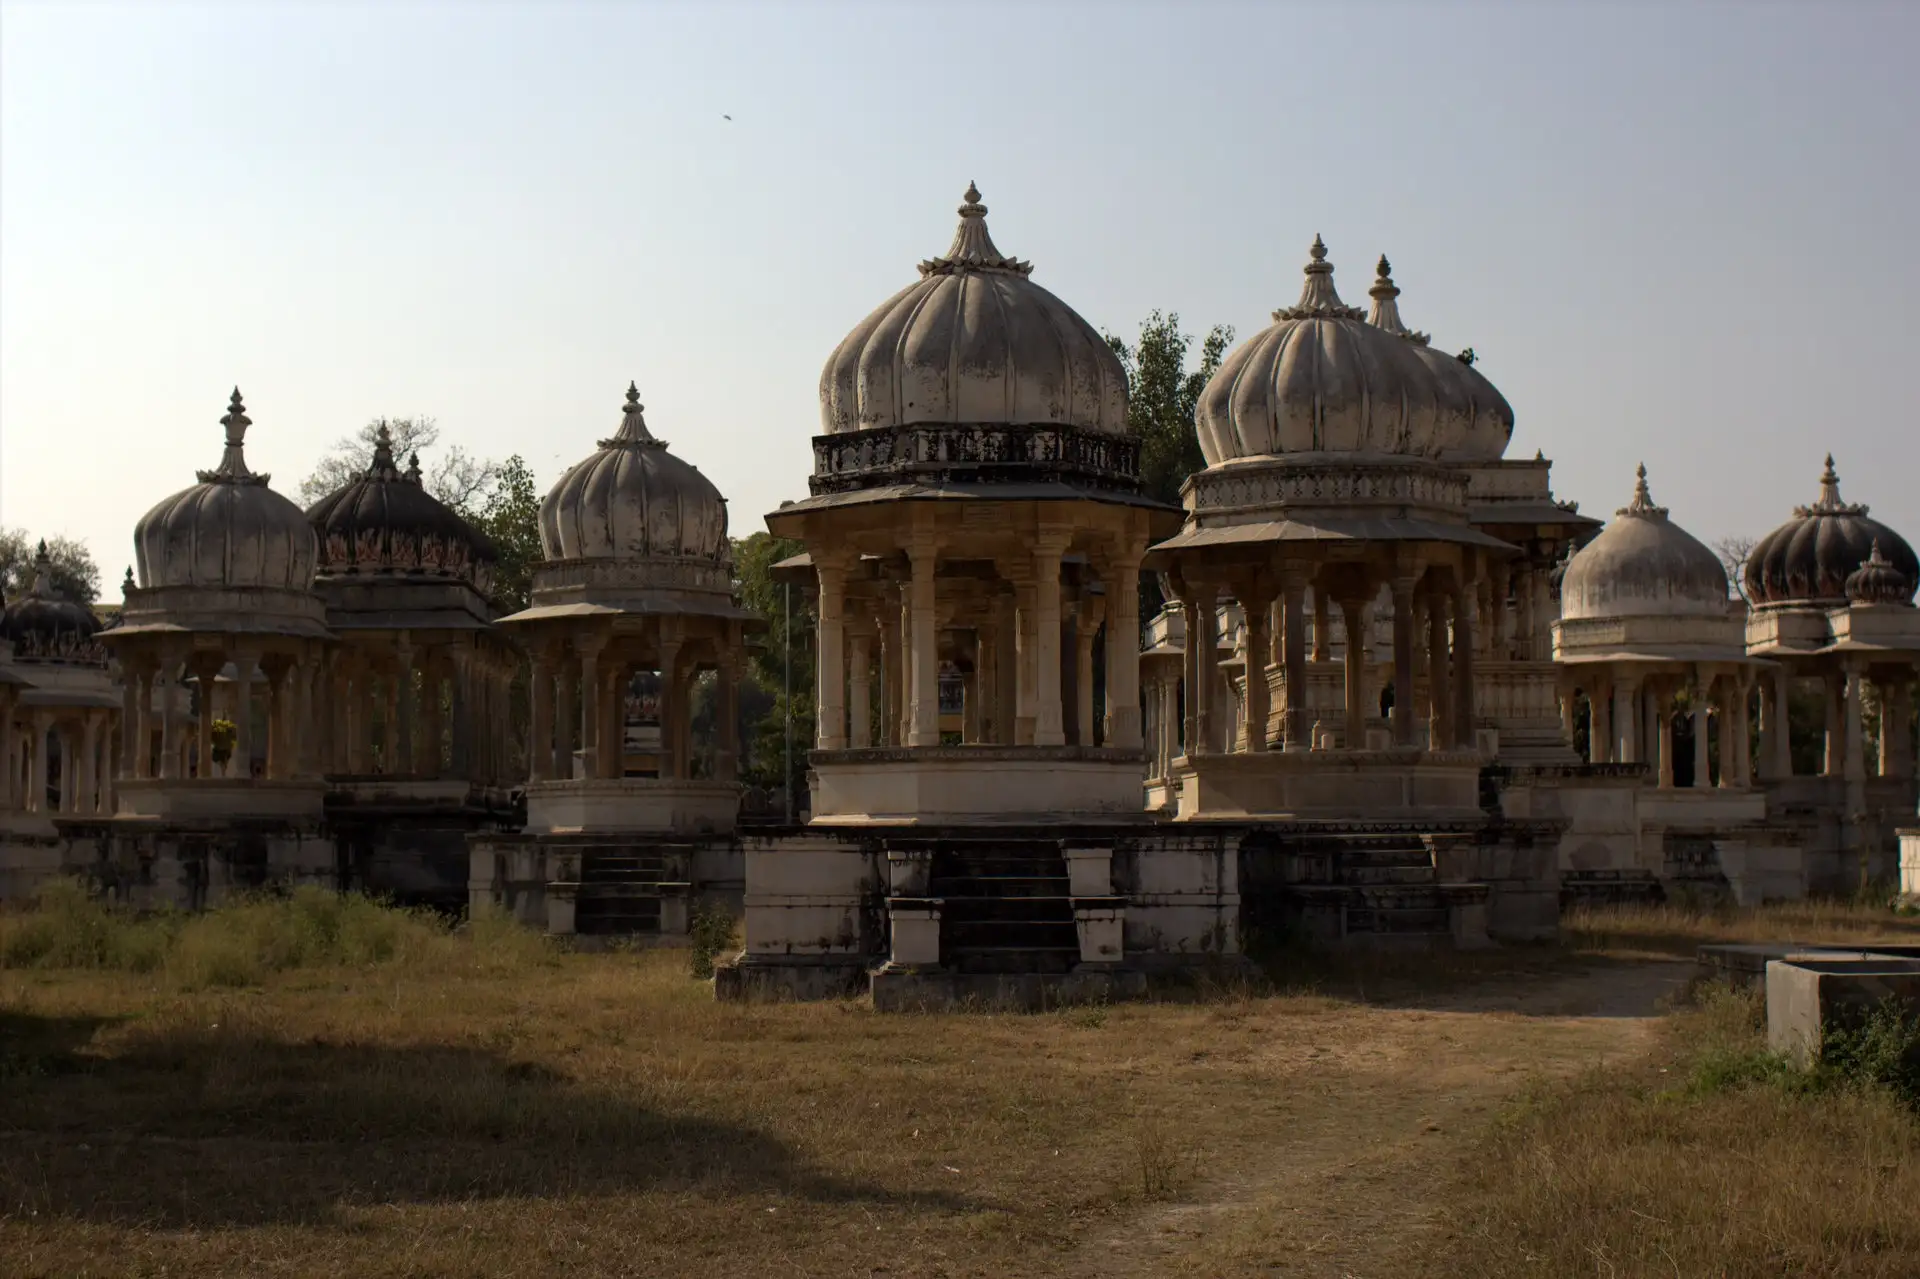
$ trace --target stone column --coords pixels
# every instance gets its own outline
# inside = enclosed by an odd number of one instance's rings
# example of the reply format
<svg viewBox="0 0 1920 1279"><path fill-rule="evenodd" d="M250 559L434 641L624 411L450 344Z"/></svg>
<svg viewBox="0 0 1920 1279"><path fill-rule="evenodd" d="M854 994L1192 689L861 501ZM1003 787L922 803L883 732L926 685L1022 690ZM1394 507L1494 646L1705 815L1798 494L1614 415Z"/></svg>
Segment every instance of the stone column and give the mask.
<svg viewBox="0 0 1920 1279"><path fill-rule="evenodd" d="M1449 596L1438 588L1429 594L1427 608L1429 665L1429 749L1437 751L1449 749L1454 745L1450 655L1448 646Z"/></svg>
<svg viewBox="0 0 1920 1279"><path fill-rule="evenodd" d="M678 727L681 720L690 717L690 706L678 678L678 670L681 641L676 637L663 636L659 645L660 716L661 728L661 757L659 775L663 778L687 778L691 776L690 762L682 758Z"/></svg>
<svg viewBox="0 0 1920 1279"><path fill-rule="evenodd" d="M1364 750L1366 745L1366 721L1368 708L1365 681L1367 654L1367 601L1360 596L1339 600L1345 633L1344 670L1345 748L1350 751Z"/></svg>
<svg viewBox="0 0 1920 1279"><path fill-rule="evenodd" d="M169 658L163 672L165 682L162 694L161 776L166 779L177 779L180 774L180 759L178 727L178 706L179 666ZM37 754L44 755L44 741L36 742Z"/></svg>
<svg viewBox="0 0 1920 1279"><path fill-rule="evenodd" d="M1861 676L1858 670L1848 669L1842 674L1840 686L1843 700L1844 732L1843 746L1844 754L1841 763L1841 775L1851 783L1865 781L1865 766L1861 695Z"/></svg>
<svg viewBox="0 0 1920 1279"><path fill-rule="evenodd" d="M1012 745L1019 741L1020 689L1021 675L1018 615L1012 590L1003 590L995 594L992 605L995 687L995 744Z"/></svg>
<svg viewBox="0 0 1920 1279"><path fill-rule="evenodd" d="M1913 747L1913 707L1911 671L1898 672L1888 691L1883 714L1883 732L1889 739L1882 751L1883 775L1899 778L1911 778L1914 772Z"/></svg>
<svg viewBox="0 0 1920 1279"><path fill-rule="evenodd" d="M1520 660L1527 661L1536 660L1534 644L1536 615L1535 592L1536 575L1530 563L1522 561L1515 576L1515 655Z"/></svg>
<svg viewBox="0 0 1920 1279"><path fill-rule="evenodd" d="M416 709L414 651L410 635L403 630L395 647L395 675L398 696L396 708L397 730L397 748L394 760L394 773L412 774L415 765L414 732Z"/></svg>
<svg viewBox="0 0 1920 1279"><path fill-rule="evenodd" d="M1773 778L1784 780L1793 776L1793 765L1791 749L1791 723L1789 713L1789 680L1784 670L1776 670L1771 674L1770 687L1772 702L1772 722L1774 728L1770 759Z"/></svg>
<svg viewBox="0 0 1920 1279"><path fill-rule="evenodd" d="M1844 776L1844 715L1846 676L1838 672L1828 672L1823 677L1823 686L1825 713L1825 737L1822 775L1830 777Z"/></svg>
<svg viewBox="0 0 1920 1279"><path fill-rule="evenodd" d="M554 683L551 651L544 647L535 647L530 655L530 710L529 777L532 782L550 781L554 773L557 752L554 741Z"/></svg>
<svg viewBox="0 0 1920 1279"><path fill-rule="evenodd" d="M1732 676L1723 676L1719 681L1716 711L1720 769L1717 784L1722 790L1734 787L1736 706L1738 695L1737 683ZM1705 771L1696 769L1696 785L1705 788L1708 784ZM1739 719L1739 730L1744 734L1745 728L1743 714ZM1697 750L1696 764L1700 763Z"/></svg>
<svg viewBox="0 0 1920 1279"><path fill-rule="evenodd" d="M199 712L196 724L197 775L202 780L210 779L216 774L213 758L213 724L216 716L215 689L221 663L216 659L209 659L199 663L194 671Z"/></svg>
<svg viewBox="0 0 1920 1279"><path fill-rule="evenodd" d="M1722 767L1722 784L1745 789L1752 783L1748 721L1748 711L1752 690L1751 680L1744 673L1729 683L1735 699L1732 716L1733 728L1734 762L1731 781L1728 780L1725 758Z"/></svg>
<svg viewBox="0 0 1920 1279"><path fill-rule="evenodd" d="M1266 677L1265 660L1272 646L1268 631L1271 615L1270 602L1256 596L1242 601L1247 627L1246 646L1246 687L1243 734L1248 752L1265 752L1268 747L1268 727L1270 707L1270 688Z"/></svg>
<svg viewBox="0 0 1920 1279"><path fill-rule="evenodd" d="M1694 742L1694 773L1693 788L1706 789L1712 785L1711 776L1709 734L1713 727L1708 705L1712 681L1704 680L1696 684L1697 700L1692 710L1692 723ZM1721 756L1724 771L1730 755L1730 738L1727 732L1727 717L1724 713L1718 717L1721 742Z"/></svg>
<svg viewBox="0 0 1920 1279"><path fill-rule="evenodd" d="M136 776L135 756L136 724L144 718L138 711L139 690L142 686L142 675L130 659L122 661L122 677L121 752L118 771L122 777ZM5 710L0 712L0 733L11 737L12 707L10 698Z"/></svg>
<svg viewBox="0 0 1920 1279"><path fill-rule="evenodd" d="M1103 601L1092 600L1083 604L1076 620L1075 643L1075 679L1076 743L1084 748L1095 745L1094 667L1093 658L1095 642L1104 608Z"/></svg>
<svg viewBox="0 0 1920 1279"><path fill-rule="evenodd" d="M52 727L52 719L50 711L35 709L30 716L31 734L30 748L29 811L39 813L48 812L47 791L50 783L48 760L48 740Z"/></svg>
<svg viewBox="0 0 1920 1279"><path fill-rule="evenodd" d="M1182 748L1189 759L1204 753L1202 726L1202 707L1208 682L1203 673L1201 636L1203 624L1202 592L1189 583L1189 594L1180 600L1184 631L1183 678L1185 697L1182 731Z"/></svg>
<svg viewBox="0 0 1920 1279"><path fill-rule="evenodd" d="M151 778L154 773L152 730L154 687L156 667L148 666L139 671L135 710L135 740L131 748L134 765L133 775L139 778Z"/></svg>
<svg viewBox="0 0 1920 1279"><path fill-rule="evenodd" d="M1015 743L1019 745L1033 745L1037 702L1036 689L1037 674L1035 616L1036 586L1023 575L1015 579L1014 635L1015 639Z"/></svg>
<svg viewBox="0 0 1920 1279"><path fill-rule="evenodd" d="M1415 744L1414 723L1415 710L1414 683L1414 611L1413 596L1415 580L1412 576L1399 576L1391 584L1394 666L1394 701L1392 737L1396 747L1409 748Z"/></svg>
<svg viewBox="0 0 1920 1279"><path fill-rule="evenodd" d="M568 654L564 648L556 648L553 657L555 672L555 698L551 777L560 780L571 780L575 773L573 742L578 720L577 700L578 678L577 666L567 660Z"/></svg>
<svg viewBox="0 0 1920 1279"><path fill-rule="evenodd" d="M846 746L846 724L844 632L844 611L845 565L836 560L821 558L815 562L818 585L816 653L818 662L816 748L822 750L840 750Z"/></svg>
<svg viewBox="0 0 1920 1279"><path fill-rule="evenodd" d="M1466 750L1476 747L1475 723L1476 695L1474 676L1475 654L1474 604L1478 584L1470 581L1456 591L1453 612L1454 635L1453 722L1455 744Z"/></svg>
<svg viewBox="0 0 1920 1279"><path fill-rule="evenodd" d="M78 811L81 815L94 816L101 812L98 793L100 784L99 763L101 742L102 712L88 709L83 720L80 765L77 771L79 781L78 796Z"/></svg>
<svg viewBox="0 0 1920 1279"><path fill-rule="evenodd" d="M618 779L624 775L626 694L631 680L631 670L623 658L604 655L601 665L602 681L598 704L599 712L597 770L595 775L604 780ZM663 716L663 746L669 739L675 743L676 767L685 771L684 752L680 749L678 736L668 737L686 717L684 690L676 688L674 700L678 714L671 718ZM663 693L672 684L663 678Z"/></svg>
<svg viewBox="0 0 1920 1279"><path fill-rule="evenodd" d="M901 659L899 615L884 591L876 611L878 642L878 730L872 744L887 747L898 745L900 665Z"/></svg>
<svg viewBox="0 0 1920 1279"><path fill-rule="evenodd" d="M866 748L872 744L871 669L871 637L867 629L863 626L850 636L849 733L848 745L854 748Z"/></svg>
<svg viewBox="0 0 1920 1279"><path fill-rule="evenodd" d="M1034 743L1038 746L1059 746L1065 743L1061 690L1061 628L1060 571L1063 546L1059 539L1043 535L1033 550L1033 571L1035 575L1036 691Z"/></svg>
<svg viewBox="0 0 1920 1279"><path fill-rule="evenodd" d="M1493 568L1489 600L1491 631L1490 643L1492 655L1503 659L1511 657L1510 646L1508 603L1512 585L1512 573L1510 565L1505 561L1499 561Z"/></svg>
<svg viewBox="0 0 1920 1279"><path fill-rule="evenodd" d="M979 701L978 725L979 739L984 744L1001 744L1003 739L999 717L1001 704L1000 684L1003 677L999 666L997 613L991 610L983 627L975 632L975 669L974 686L969 691L969 698L977 696Z"/></svg>
<svg viewBox="0 0 1920 1279"><path fill-rule="evenodd" d="M602 716L600 701L604 692L599 670L599 659L605 640L597 636L583 639L577 643L580 671L577 687L579 691L580 759L579 778L592 779L598 777L598 734Z"/></svg>
<svg viewBox="0 0 1920 1279"><path fill-rule="evenodd" d="M1139 672L1140 653L1139 580L1141 555L1131 546L1109 563L1107 579L1105 737L1106 745L1129 750L1141 749L1143 742Z"/></svg>
<svg viewBox="0 0 1920 1279"><path fill-rule="evenodd" d="M938 747L940 740L938 720L938 659L936 595L935 583L937 542L925 532L915 535L908 549L911 577L908 602L910 617L908 652L911 674L909 748Z"/></svg>
<svg viewBox="0 0 1920 1279"><path fill-rule="evenodd" d="M1641 763L1640 736L1636 726L1635 703L1636 689L1630 677L1623 676L1614 683L1611 723L1612 735L1617 744L1615 757L1621 764Z"/></svg>
<svg viewBox="0 0 1920 1279"><path fill-rule="evenodd" d="M1309 737L1311 727L1307 696L1307 645L1305 603L1306 577L1304 571L1294 565L1282 568L1282 597L1284 632L1282 639L1284 678L1284 749L1291 752L1304 751L1311 748Z"/></svg>
<svg viewBox="0 0 1920 1279"><path fill-rule="evenodd" d="M740 679L737 637L731 636L724 647L716 680L716 729L715 780L728 783L737 782L740 746L738 696Z"/></svg>

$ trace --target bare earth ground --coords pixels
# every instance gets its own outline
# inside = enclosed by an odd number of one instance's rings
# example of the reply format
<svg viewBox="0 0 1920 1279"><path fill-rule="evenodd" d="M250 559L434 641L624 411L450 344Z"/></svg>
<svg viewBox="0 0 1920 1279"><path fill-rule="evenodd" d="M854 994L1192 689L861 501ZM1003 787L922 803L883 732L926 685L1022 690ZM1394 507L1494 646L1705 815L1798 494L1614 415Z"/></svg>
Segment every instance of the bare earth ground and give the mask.
<svg viewBox="0 0 1920 1279"><path fill-rule="evenodd" d="M1463 1273L1434 1260L1460 1226L1447 1183L1498 1109L1531 1081L1647 1053L1660 1002L1692 972L1670 958L1621 961L1522 951L1409 985L1272 995L1217 991L1203 999L1020 1016L882 1017L853 1005L718 1007L675 954L572 956L517 970L295 970L243 991L181 990L136 974L0 970L0 1274L536 1275L1390 1275Z"/></svg>

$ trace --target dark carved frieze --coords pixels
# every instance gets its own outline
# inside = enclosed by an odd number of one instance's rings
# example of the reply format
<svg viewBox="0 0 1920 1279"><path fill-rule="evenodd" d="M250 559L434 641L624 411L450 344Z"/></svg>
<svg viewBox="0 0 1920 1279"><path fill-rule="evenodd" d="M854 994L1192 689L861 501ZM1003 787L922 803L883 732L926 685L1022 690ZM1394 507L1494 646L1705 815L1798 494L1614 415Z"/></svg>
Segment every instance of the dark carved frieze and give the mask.
<svg viewBox="0 0 1920 1279"><path fill-rule="evenodd" d="M1202 471L1194 477L1189 500L1190 510L1201 513L1286 506L1366 503L1464 509L1468 484L1465 477L1434 466L1416 464L1293 464L1277 467Z"/></svg>
<svg viewBox="0 0 1920 1279"><path fill-rule="evenodd" d="M814 474L809 486L814 496L910 482L981 483L1059 482L1129 493L1139 493L1140 444L1132 438L1057 426L923 423L817 436L814 440Z"/></svg>

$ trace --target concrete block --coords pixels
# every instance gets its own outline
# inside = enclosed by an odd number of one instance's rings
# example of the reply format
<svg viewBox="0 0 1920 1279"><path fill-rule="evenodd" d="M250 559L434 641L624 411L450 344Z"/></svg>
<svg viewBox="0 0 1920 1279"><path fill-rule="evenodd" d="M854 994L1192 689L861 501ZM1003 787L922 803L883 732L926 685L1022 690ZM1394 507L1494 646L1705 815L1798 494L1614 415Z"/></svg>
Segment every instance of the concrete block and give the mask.
<svg viewBox="0 0 1920 1279"><path fill-rule="evenodd" d="M1771 960L1765 965L1769 1048L1807 1067L1817 1058L1827 1031L1859 1019L1889 999L1903 1005L1910 1013L1920 1015L1920 960L1852 952L1831 952Z"/></svg>

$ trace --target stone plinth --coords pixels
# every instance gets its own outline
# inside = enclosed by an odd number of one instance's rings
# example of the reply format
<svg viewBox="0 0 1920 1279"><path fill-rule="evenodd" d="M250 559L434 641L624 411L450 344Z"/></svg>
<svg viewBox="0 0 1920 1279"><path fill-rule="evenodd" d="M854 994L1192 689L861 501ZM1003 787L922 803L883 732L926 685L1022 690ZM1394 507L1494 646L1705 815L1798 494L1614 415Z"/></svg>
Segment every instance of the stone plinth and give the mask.
<svg viewBox="0 0 1920 1279"><path fill-rule="evenodd" d="M888 825L1012 823L1065 819L1126 819L1141 815L1145 760L1139 752L1077 747L958 746L821 751L812 754L813 824L881 824Z"/></svg>
<svg viewBox="0 0 1920 1279"><path fill-rule="evenodd" d="M326 786L320 780L300 781L252 779L145 779L123 778L116 783L117 813L118 818L198 823L244 820L318 822L323 815Z"/></svg>
<svg viewBox="0 0 1920 1279"><path fill-rule="evenodd" d="M1769 1048L1792 1058L1804 1068L1817 1058L1827 1033L1857 1023L1889 999L1902 1006L1909 1015L1920 1014L1920 960L1857 952L1834 952L1818 955L1799 955L1766 963L1766 980Z"/></svg>
<svg viewBox="0 0 1920 1279"><path fill-rule="evenodd" d="M1920 899L1920 828L1902 829L1897 832L1900 846L1900 891L1903 897Z"/></svg>
<svg viewBox="0 0 1920 1279"><path fill-rule="evenodd" d="M1239 753L1187 757L1175 769L1182 783L1177 820L1347 819L1428 821L1471 818L1479 813L1479 779L1482 757L1475 751L1427 752L1413 749L1373 751L1322 751Z"/></svg>
<svg viewBox="0 0 1920 1279"><path fill-rule="evenodd" d="M732 783L674 779L620 778L616 779L575 779L530 783L526 789L527 809L526 831L531 834L593 832L648 832L706 834L732 831L737 823L741 787Z"/></svg>

